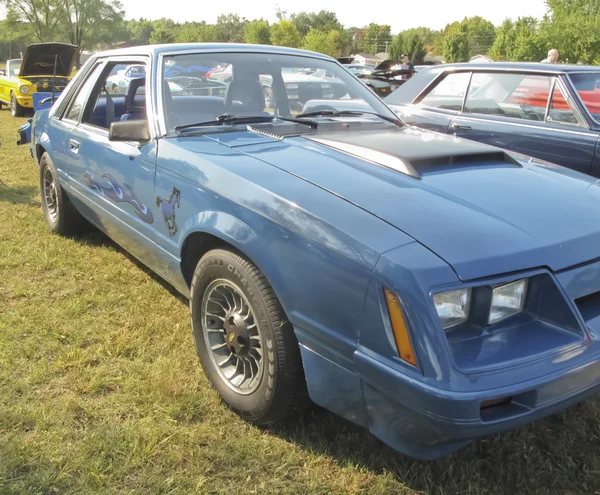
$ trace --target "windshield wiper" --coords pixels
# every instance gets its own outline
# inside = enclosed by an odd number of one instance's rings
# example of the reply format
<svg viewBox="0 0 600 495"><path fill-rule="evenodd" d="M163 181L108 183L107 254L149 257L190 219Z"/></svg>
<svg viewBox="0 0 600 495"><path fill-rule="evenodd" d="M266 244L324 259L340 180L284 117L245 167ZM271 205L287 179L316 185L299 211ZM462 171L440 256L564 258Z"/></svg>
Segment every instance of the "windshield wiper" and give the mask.
<svg viewBox="0 0 600 495"><path fill-rule="evenodd" d="M404 123L399 119L391 117L386 116L375 112L365 111L355 111L349 110L343 111L325 110L311 112L298 114L296 117L302 118L302 117L306 118L322 116L340 117L347 116L352 116L371 115L376 116L382 119L392 123L400 127L404 127Z"/></svg>
<svg viewBox="0 0 600 495"><path fill-rule="evenodd" d="M311 121L303 121L299 119L286 118L278 116L263 115L249 116L238 116L230 114L223 114L212 120L176 126L174 131L180 131L186 129L197 127L222 125L231 124L246 124L269 123L276 119L306 125L315 128L319 125Z"/></svg>

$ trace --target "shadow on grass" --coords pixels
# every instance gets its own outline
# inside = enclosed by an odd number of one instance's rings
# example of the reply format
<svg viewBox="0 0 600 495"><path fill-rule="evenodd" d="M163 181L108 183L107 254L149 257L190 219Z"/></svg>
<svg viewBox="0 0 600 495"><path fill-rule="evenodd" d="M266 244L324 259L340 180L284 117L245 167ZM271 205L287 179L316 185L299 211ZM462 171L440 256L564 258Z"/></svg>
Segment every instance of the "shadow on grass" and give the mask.
<svg viewBox="0 0 600 495"><path fill-rule="evenodd" d="M42 205L38 197L39 193L39 187L25 186L13 187L6 183L1 181L1 176L0 178L0 202L8 202L15 205L19 204L31 207L38 208Z"/></svg>
<svg viewBox="0 0 600 495"><path fill-rule="evenodd" d="M182 304L188 305L188 300L182 295L170 284L145 265L130 253L123 248L102 232L90 225L89 232L79 234L73 237L74 240L82 244L95 247L100 247L111 248L117 251L164 288L168 292L179 300Z"/></svg>
<svg viewBox="0 0 600 495"><path fill-rule="evenodd" d="M317 406L300 415L291 422L270 427L266 430L289 442L299 445L306 451L330 457L340 465L365 469L378 476L389 475L397 482L413 490L426 494L469 493L511 494L520 493L590 493L590 487L600 487L600 473L594 466L598 467L600 450L597 439L599 429L595 403L590 401L571 408L566 412L533 423L523 428L484 438L453 454L433 461L423 461L412 459L395 451L373 436L367 430Z"/></svg>

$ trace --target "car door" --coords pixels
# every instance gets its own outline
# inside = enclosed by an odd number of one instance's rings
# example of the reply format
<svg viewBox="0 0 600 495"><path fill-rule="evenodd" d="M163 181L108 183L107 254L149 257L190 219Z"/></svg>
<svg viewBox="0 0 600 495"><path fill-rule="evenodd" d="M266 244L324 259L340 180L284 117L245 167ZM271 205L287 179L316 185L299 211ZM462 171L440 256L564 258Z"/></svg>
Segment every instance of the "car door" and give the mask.
<svg viewBox="0 0 600 495"><path fill-rule="evenodd" d="M108 62L102 69L100 77L89 94L79 122L72 128L67 145L69 168L73 182L85 204L86 215L120 244L162 275L160 259L156 254L155 233L155 220L156 206L154 194L154 179L156 163L157 145L155 140L145 143L109 141L109 130L111 122L121 120L148 119L148 110L145 105L145 95L150 94L149 81L144 78L139 80L142 84L130 85L126 95L110 94L106 91L106 80L116 62ZM136 101L133 110L125 103L130 96L129 91L138 91L145 94L132 93L131 101ZM141 64L146 61L134 59L127 62Z"/></svg>
<svg viewBox="0 0 600 495"><path fill-rule="evenodd" d="M582 116L574 107L570 97L557 77L551 75L525 74L502 72L474 72L470 83L462 113L453 117L449 131L459 136L532 156L586 173L590 172L598 138L597 133L590 130Z"/></svg>
<svg viewBox="0 0 600 495"><path fill-rule="evenodd" d="M470 77L470 72L452 72L443 76L428 88L411 103L406 105L397 105L393 102L398 98L396 94L403 91L406 84L395 91L390 97L386 98L386 102L405 123L422 128L439 132L448 132L449 125L455 115L459 113L462 108Z"/></svg>

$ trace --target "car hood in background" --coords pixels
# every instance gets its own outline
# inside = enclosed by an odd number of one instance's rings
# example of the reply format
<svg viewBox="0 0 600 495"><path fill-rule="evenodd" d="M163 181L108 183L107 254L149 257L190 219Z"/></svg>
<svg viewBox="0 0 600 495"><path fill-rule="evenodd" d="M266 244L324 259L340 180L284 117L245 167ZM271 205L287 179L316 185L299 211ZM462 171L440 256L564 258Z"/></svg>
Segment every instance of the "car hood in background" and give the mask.
<svg viewBox="0 0 600 495"><path fill-rule="evenodd" d="M596 180L564 168L518 162L497 148L440 134L423 132L412 128L379 130L352 130L272 137L241 146L239 150L282 169L333 193L378 217L409 235L448 262L463 280L546 266L556 271L600 257L600 188ZM212 134L213 138L228 144L226 135ZM276 132L282 126L269 126L269 132ZM245 139L230 141L232 147Z"/></svg>
<svg viewBox="0 0 600 495"><path fill-rule="evenodd" d="M73 68L76 60L78 47L74 45L62 43L35 43L27 46L23 56L19 77L42 76L52 76L54 72L55 59L56 61L56 75L62 77L70 77Z"/></svg>

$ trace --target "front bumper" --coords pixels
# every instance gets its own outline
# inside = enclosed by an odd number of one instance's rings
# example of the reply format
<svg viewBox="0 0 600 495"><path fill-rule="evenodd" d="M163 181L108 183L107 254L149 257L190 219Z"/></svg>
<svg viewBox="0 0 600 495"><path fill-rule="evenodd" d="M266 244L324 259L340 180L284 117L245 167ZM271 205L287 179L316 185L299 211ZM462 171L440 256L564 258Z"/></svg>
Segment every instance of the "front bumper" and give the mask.
<svg viewBox="0 0 600 495"><path fill-rule="evenodd" d="M26 108L33 108L33 99L31 94L26 94L28 95L16 95L16 100L19 105Z"/></svg>
<svg viewBox="0 0 600 495"><path fill-rule="evenodd" d="M546 417L588 398L600 390L600 354L568 371L561 371L543 379L527 381L513 386L470 393L461 393L429 387L377 361L369 355L356 351L355 361L362 384L369 429L376 436L399 452L420 459L434 459L458 450L478 438L519 427L538 419ZM485 400L510 397L510 402L481 410L481 405Z"/></svg>

